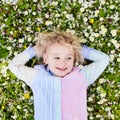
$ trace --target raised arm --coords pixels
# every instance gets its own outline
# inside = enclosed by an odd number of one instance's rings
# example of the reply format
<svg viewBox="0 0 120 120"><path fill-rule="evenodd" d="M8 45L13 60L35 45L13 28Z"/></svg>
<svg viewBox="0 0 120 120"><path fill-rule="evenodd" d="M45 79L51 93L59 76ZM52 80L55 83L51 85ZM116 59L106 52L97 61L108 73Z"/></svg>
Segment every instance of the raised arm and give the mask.
<svg viewBox="0 0 120 120"><path fill-rule="evenodd" d="M34 48L30 46L30 47L27 48L27 49L16 56L15 56L9 65L10 66L8 66L12 73L14 73L18 78L22 80L27 84L30 86L32 85L33 79L35 75L36 75L38 71L37 69L25 66L26 61L27 62L36 55L35 49Z"/></svg>
<svg viewBox="0 0 120 120"><path fill-rule="evenodd" d="M92 61L93 61L91 64L84 66L82 70L81 71L81 72L84 76L87 81L88 85L88 86L94 82L101 74L107 66L109 63L109 57L108 55L104 53L99 51L92 48L90 48L86 46L84 46L82 50L82 53L85 59Z"/></svg>

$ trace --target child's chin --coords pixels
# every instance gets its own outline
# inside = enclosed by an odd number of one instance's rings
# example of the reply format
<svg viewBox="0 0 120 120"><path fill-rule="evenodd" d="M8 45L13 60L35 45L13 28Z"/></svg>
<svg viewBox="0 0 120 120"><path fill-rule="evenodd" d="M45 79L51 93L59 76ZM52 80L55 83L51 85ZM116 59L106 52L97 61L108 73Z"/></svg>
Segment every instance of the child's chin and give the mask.
<svg viewBox="0 0 120 120"><path fill-rule="evenodd" d="M55 76L61 77L61 78L66 76L68 73L64 74L58 74Z"/></svg>

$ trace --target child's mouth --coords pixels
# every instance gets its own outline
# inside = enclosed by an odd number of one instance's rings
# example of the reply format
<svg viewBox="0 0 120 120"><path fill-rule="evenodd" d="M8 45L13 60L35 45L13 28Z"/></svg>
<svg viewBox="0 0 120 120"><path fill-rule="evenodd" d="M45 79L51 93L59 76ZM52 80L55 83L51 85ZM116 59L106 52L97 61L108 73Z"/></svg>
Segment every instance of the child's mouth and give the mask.
<svg viewBox="0 0 120 120"><path fill-rule="evenodd" d="M62 68L56 67L57 69L61 71L64 71L68 68Z"/></svg>

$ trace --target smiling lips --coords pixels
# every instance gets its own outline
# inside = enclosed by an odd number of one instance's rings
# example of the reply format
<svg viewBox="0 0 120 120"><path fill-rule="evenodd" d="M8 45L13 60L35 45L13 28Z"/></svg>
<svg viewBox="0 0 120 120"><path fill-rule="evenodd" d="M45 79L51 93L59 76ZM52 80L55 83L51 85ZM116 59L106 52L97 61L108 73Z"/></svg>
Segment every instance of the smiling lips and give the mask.
<svg viewBox="0 0 120 120"><path fill-rule="evenodd" d="M67 70L67 68L62 68L56 67L58 70L63 71Z"/></svg>

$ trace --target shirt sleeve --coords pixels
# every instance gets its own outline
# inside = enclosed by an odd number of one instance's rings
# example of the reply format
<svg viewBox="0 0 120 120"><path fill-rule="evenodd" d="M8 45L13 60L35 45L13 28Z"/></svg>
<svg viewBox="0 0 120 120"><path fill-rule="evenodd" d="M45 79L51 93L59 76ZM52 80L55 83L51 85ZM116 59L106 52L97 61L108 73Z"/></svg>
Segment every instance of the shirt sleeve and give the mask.
<svg viewBox="0 0 120 120"><path fill-rule="evenodd" d="M26 61L27 62L36 55L35 51L30 45L28 48L19 54L15 56L8 66L8 67L12 73L16 75L19 79L23 80L24 82L30 86L32 85L33 79L38 72L38 71L37 69L25 66Z"/></svg>
<svg viewBox="0 0 120 120"><path fill-rule="evenodd" d="M104 53L99 51L92 48L90 48L86 46L84 46L82 50L82 55L83 55L85 59L92 61L92 63L83 67L82 71L81 69L81 73L82 73L84 77L87 81L88 86L92 84L101 74L107 66L109 63L109 57L108 55Z"/></svg>

